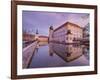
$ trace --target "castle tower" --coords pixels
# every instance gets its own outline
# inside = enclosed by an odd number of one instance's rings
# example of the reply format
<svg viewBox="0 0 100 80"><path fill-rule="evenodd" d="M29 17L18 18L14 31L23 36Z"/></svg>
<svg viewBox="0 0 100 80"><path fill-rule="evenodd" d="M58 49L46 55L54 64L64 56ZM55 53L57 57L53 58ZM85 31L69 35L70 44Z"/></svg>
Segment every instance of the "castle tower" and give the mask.
<svg viewBox="0 0 100 80"><path fill-rule="evenodd" d="M50 26L49 29L49 42L52 41L53 41L53 26Z"/></svg>
<svg viewBox="0 0 100 80"><path fill-rule="evenodd" d="M38 30L37 28L35 36L35 40L38 40L39 39L39 35Z"/></svg>

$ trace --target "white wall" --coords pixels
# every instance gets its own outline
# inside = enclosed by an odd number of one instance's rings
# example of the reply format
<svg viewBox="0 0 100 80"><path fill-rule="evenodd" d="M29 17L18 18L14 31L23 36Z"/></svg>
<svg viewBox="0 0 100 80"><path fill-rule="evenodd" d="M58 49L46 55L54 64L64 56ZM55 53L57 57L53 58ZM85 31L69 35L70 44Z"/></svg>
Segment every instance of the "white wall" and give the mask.
<svg viewBox="0 0 100 80"><path fill-rule="evenodd" d="M11 13L11 10L10 9L11 9L11 6L10 6L10 0L0 0L0 80L10 80L10 71L11 70L10 67L11 67L11 62L10 61L11 61L11 48L10 48L11 41L10 40L11 40L11 19L10 18L12 17L10 16L11 14L10 13ZM39 79L34 79L34 80L100 80L100 68L99 68L99 72L98 72L99 74L98 75L67 76L67 77L57 77L57 78L41 78L41 79L39 78ZM97 4L99 8L99 11L98 11L99 13L98 14L99 14L98 18L99 17L99 20L98 21L100 21L100 4L99 3L100 3L100 0L36 0L36 1L48 1L48 2L57 2L60 3L61 2L61 3L93 4L94 5L94 4ZM100 27L98 27L98 35L100 32L99 30L100 30ZM98 62L98 67L100 67L100 62ZM98 44L100 44L100 36L98 41L99 41ZM100 57L99 51L100 52L100 48L98 53L98 56ZM100 61L100 58L97 60ZM99 49L100 45L98 46ZM30 79L30 80L33 80L33 79ZM100 24L98 26L100 26ZM35 1L35 0L34 1ZM28 79L29 80L29 79Z"/></svg>

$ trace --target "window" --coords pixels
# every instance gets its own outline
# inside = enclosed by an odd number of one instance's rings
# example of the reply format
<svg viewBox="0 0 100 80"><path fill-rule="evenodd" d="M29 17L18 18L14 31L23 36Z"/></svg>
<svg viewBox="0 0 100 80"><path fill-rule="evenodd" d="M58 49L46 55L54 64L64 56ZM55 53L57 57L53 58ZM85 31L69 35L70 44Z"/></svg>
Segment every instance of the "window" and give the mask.
<svg viewBox="0 0 100 80"><path fill-rule="evenodd" d="M68 40L68 37L66 37L66 40Z"/></svg>
<svg viewBox="0 0 100 80"><path fill-rule="evenodd" d="M67 35L70 34L71 34L71 30L67 30Z"/></svg>
<svg viewBox="0 0 100 80"><path fill-rule="evenodd" d="M72 39L70 36L70 41Z"/></svg>

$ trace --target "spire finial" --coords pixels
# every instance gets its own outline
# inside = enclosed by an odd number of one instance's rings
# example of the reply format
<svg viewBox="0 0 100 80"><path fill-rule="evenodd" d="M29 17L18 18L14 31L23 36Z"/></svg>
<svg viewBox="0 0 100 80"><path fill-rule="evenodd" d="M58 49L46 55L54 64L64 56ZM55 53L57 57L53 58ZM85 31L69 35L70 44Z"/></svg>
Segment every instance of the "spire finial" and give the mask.
<svg viewBox="0 0 100 80"><path fill-rule="evenodd" d="M40 34L38 32L38 28L36 31L36 34Z"/></svg>
<svg viewBox="0 0 100 80"><path fill-rule="evenodd" d="M50 29L53 30L53 26L50 26Z"/></svg>

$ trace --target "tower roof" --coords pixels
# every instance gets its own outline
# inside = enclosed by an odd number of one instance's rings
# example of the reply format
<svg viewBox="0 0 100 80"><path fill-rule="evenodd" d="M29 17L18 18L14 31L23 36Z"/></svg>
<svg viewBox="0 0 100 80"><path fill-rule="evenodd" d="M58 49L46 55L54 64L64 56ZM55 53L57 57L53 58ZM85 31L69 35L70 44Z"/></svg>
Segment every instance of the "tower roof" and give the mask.
<svg viewBox="0 0 100 80"><path fill-rule="evenodd" d="M40 34L38 32L38 28L36 31L36 34Z"/></svg>
<svg viewBox="0 0 100 80"><path fill-rule="evenodd" d="M48 29L53 30L53 26L49 26L51 27Z"/></svg>

